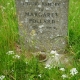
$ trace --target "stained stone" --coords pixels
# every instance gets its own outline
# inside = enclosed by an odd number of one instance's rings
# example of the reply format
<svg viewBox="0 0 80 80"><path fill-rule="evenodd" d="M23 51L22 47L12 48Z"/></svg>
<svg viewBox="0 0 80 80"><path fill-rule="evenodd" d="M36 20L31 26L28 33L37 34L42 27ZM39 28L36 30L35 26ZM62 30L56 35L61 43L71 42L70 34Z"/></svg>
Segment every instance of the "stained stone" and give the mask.
<svg viewBox="0 0 80 80"><path fill-rule="evenodd" d="M67 45L67 41L68 25L68 6L69 0L16 0L16 4L18 20L19 28L20 40L22 48L25 48L26 50L43 51L48 51L55 50L59 53L63 53L64 52Z"/></svg>

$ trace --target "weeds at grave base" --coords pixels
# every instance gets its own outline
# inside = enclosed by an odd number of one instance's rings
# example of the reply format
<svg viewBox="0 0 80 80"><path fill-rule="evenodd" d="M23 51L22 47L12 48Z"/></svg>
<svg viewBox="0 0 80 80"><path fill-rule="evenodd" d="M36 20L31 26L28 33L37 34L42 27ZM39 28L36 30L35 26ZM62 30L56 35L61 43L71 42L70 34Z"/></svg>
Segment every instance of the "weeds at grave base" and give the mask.
<svg viewBox="0 0 80 80"><path fill-rule="evenodd" d="M59 80L66 79L67 77L68 80L72 80L74 77L75 75L75 77L79 75L79 73L77 69L79 69L72 66L72 67L65 68L67 67L60 67L52 65L44 65L41 63L40 63L38 59L34 57L29 60L30 59L25 59L25 57L20 56L20 58L16 57L18 58L14 58L12 57L16 55L17 54L12 54L10 55L6 54L6 59L8 57L7 63L5 64L7 64L6 67L10 67L8 69L4 69L2 72L2 76L3 74L7 80L12 80L10 79L15 80L15 79L18 80L25 80L29 79L36 80L44 80L42 79L50 80L48 79L53 80L53 78L58 80L59 77Z"/></svg>

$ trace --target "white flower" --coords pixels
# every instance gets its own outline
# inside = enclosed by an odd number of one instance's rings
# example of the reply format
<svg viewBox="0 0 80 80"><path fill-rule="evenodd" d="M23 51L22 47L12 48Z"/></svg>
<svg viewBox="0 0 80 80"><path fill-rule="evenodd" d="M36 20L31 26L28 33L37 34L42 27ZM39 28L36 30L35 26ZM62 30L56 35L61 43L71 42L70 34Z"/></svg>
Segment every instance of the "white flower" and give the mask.
<svg viewBox="0 0 80 80"><path fill-rule="evenodd" d="M14 54L14 51L9 51L5 54L11 55Z"/></svg>
<svg viewBox="0 0 80 80"><path fill-rule="evenodd" d="M49 53L51 54L55 54L57 52L53 50Z"/></svg>
<svg viewBox="0 0 80 80"><path fill-rule="evenodd" d="M55 58L57 57L58 59L59 53L58 55L57 51L52 50L50 53L54 59Z"/></svg>
<svg viewBox="0 0 80 80"><path fill-rule="evenodd" d="M50 54L59 55L57 52L57 51L52 50L50 53Z"/></svg>
<svg viewBox="0 0 80 80"><path fill-rule="evenodd" d="M64 79L69 77L65 74L64 73L61 77Z"/></svg>
<svg viewBox="0 0 80 80"><path fill-rule="evenodd" d="M37 75L41 78L41 74Z"/></svg>
<svg viewBox="0 0 80 80"><path fill-rule="evenodd" d="M53 59L57 62L59 62L59 55L56 50L52 50L50 53L50 57L55 58Z"/></svg>
<svg viewBox="0 0 80 80"><path fill-rule="evenodd" d="M50 64L46 64L45 68L51 69L52 67L51 68Z"/></svg>
<svg viewBox="0 0 80 80"><path fill-rule="evenodd" d="M50 66L48 63L45 67L45 68L49 68Z"/></svg>
<svg viewBox="0 0 80 80"><path fill-rule="evenodd" d="M73 76L78 73L77 69L76 68L73 68L70 70L70 74Z"/></svg>
<svg viewBox="0 0 80 80"><path fill-rule="evenodd" d="M65 69L64 68L60 68L61 71L65 71Z"/></svg>
<svg viewBox="0 0 80 80"><path fill-rule="evenodd" d="M0 80L2 80L6 77L3 75L2 75L0 76Z"/></svg>
<svg viewBox="0 0 80 80"><path fill-rule="evenodd" d="M14 55L13 58L18 59L21 57L18 55Z"/></svg>

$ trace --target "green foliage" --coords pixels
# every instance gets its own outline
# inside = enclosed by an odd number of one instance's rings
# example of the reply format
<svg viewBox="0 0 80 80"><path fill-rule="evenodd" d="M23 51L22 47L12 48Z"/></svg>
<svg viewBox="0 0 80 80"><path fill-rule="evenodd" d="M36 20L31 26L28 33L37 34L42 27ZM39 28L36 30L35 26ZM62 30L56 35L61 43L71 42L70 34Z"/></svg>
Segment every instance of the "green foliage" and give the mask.
<svg viewBox="0 0 80 80"><path fill-rule="evenodd" d="M49 68L45 68L45 65L41 64L43 63L40 63L38 59L34 58L34 57L29 60L24 57L20 56L20 59L18 55L16 58L15 54L16 55L15 53L10 55L6 53L9 51L15 51L16 53L15 46L14 44L18 42L19 38L18 40L18 24L16 16L16 11L15 4L14 0L0 0L0 79L2 74L3 75L5 76L4 80L62 80L62 77L60 77L64 74L68 75L68 78L63 79L66 80L79 80L80 78L80 73L77 74L73 76L70 75L70 69L75 67L78 71L79 73L80 71L80 64L79 66L80 60L80 21L79 23L80 19L80 1L78 0L70 0L69 7L69 25L68 23L69 31L69 47L70 45L69 54L71 51L71 53L74 58L73 62L71 67L65 68L65 70L66 71L62 72L58 69L62 68L60 67L51 66L50 70ZM27 60L27 64L26 62Z"/></svg>

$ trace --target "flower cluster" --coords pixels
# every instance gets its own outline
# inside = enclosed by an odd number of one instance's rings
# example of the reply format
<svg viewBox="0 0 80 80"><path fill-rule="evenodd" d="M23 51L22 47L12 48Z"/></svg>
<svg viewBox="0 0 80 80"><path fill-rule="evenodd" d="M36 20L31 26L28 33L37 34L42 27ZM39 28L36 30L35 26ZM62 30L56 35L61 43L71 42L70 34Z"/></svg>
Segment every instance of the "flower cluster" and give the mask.
<svg viewBox="0 0 80 80"><path fill-rule="evenodd" d="M9 55L13 55L13 57L13 58L18 59L21 57L18 55L14 55L15 54L14 51L9 51L5 54Z"/></svg>
<svg viewBox="0 0 80 80"><path fill-rule="evenodd" d="M53 50L49 53L53 56L52 57L58 56L59 55L56 50Z"/></svg>
<svg viewBox="0 0 80 80"><path fill-rule="evenodd" d="M50 64L46 64L45 68L51 69L52 68Z"/></svg>
<svg viewBox="0 0 80 80"><path fill-rule="evenodd" d="M5 54L10 55L14 54L14 51L9 51Z"/></svg>
<svg viewBox="0 0 80 80"><path fill-rule="evenodd" d="M73 76L78 73L77 69L76 68L73 68L70 70L70 74Z"/></svg>
<svg viewBox="0 0 80 80"><path fill-rule="evenodd" d="M55 50L53 50L49 53L51 54L58 55L57 51Z"/></svg>
<svg viewBox="0 0 80 80"><path fill-rule="evenodd" d="M76 68L72 68L70 71L70 75L73 76L77 74L78 72ZM68 75L66 74L64 74L61 76L63 79L68 78ZM65 69L64 68L60 68L61 71L65 71Z"/></svg>
<svg viewBox="0 0 80 80"><path fill-rule="evenodd" d="M40 74L37 76L41 78L41 74Z"/></svg>
<svg viewBox="0 0 80 80"><path fill-rule="evenodd" d="M65 74L64 73L61 77L64 79L69 77Z"/></svg>
<svg viewBox="0 0 80 80"><path fill-rule="evenodd" d="M2 80L6 77L3 75L2 75L0 76L0 80Z"/></svg>
<svg viewBox="0 0 80 80"><path fill-rule="evenodd" d="M64 68L60 68L61 71L65 71L65 69Z"/></svg>
<svg viewBox="0 0 80 80"><path fill-rule="evenodd" d="M18 59L21 57L18 55L14 55L13 58Z"/></svg>

